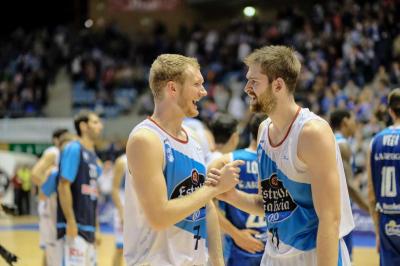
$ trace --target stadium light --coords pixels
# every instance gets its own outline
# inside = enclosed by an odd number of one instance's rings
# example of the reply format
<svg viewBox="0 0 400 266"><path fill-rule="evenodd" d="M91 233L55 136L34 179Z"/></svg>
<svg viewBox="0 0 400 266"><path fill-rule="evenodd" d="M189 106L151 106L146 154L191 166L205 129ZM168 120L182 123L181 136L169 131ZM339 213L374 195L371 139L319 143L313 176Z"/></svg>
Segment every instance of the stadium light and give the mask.
<svg viewBox="0 0 400 266"><path fill-rule="evenodd" d="M255 15L256 11L256 9L255 8L251 6L248 6L243 9L243 14L247 17L253 17Z"/></svg>
<svg viewBox="0 0 400 266"><path fill-rule="evenodd" d="M93 26L93 20L91 19L87 19L84 24L85 27L88 28L89 28Z"/></svg>

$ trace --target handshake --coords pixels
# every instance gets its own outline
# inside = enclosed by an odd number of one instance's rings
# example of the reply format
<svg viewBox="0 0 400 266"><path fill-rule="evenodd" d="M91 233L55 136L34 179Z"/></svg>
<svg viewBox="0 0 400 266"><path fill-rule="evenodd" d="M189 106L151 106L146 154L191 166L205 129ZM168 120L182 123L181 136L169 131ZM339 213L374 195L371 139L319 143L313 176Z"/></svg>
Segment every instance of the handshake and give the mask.
<svg viewBox="0 0 400 266"><path fill-rule="evenodd" d="M212 168L208 170L207 177L205 181L205 185L212 187L216 189L218 195L229 191L233 189L239 182L240 166L244 164L244 161L240 160L236 160L226 164L220 169Z"/></svg>

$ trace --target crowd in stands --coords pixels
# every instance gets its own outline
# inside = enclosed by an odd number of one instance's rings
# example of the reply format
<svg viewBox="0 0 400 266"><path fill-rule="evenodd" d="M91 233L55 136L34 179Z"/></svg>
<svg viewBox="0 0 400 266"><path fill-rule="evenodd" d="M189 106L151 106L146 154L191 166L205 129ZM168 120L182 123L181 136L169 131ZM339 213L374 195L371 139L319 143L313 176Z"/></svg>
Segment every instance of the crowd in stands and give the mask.
<svg viewBox="0 0 400 266"><path fill-rule="evenodd" d="M294 7L282 8L274 19L265 20L260 17L251 19L234 19L231 24L219 29L207 29L199 23L191 27L183 25L175 36L171 36L164 24L157 24L151 34L140 36L127 36L114 25L102 25L74 33L70 30L61 28L49 33L43 30L28 34L18 29L9 40L0 41L0 117L8 117L40 115L47 98L47 86L60 66L67 65L73 83L72 104L75 110L82 108L91 108L108 117L131 111L133 106L141 115L152 111L151 95L147 89L147 73L153 59L160 53L178 53L199 58L209 97L202 101L200 119L207 123L216 111L228 111L240 120L245 118L247 107L244 91L246 69L242 62L252 49L269 44L282 44L294 47L297 51L302 63L301 75L297 89L298 100L312 111L325 117L335 108L347 108L355 113L360 126L353 146L356 153L356 164L362 173L365 165L365 151L371 136L389 122L386 111L386 98L389 91L400 84L400 21L400 4L396 0L362 1L328 1L314 5L310 14Z"/></svg>

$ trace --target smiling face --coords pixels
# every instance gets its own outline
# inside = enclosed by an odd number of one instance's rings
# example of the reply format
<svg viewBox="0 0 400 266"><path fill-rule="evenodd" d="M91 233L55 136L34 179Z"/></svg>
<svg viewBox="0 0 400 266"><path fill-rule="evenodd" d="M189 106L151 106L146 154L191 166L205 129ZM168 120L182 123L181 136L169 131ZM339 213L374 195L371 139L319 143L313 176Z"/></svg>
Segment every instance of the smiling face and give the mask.
<svg viewBox="0 0 400 266"><path fill-rule="evenodd" d="M277 100L276 96L272 93L272 82L269 82L268 78L265 74L261 73L261 66L258 64L250 64L246 77L248 80L244 90L250 97L250 108L252 112L260 112L265 113L269 116L275 109L277 104Z"/></svg>
<svg viewBox="0 0 400 266"><path fill-rule="evenodd" d="M186 77L183 84L178 84L178 92L177 104L180 108L186 117L196 117L199 113L197 106L197 102L202 98L207 95L207 93L203 86L204 80L199 69L189 65L185 71Z"/></svg>

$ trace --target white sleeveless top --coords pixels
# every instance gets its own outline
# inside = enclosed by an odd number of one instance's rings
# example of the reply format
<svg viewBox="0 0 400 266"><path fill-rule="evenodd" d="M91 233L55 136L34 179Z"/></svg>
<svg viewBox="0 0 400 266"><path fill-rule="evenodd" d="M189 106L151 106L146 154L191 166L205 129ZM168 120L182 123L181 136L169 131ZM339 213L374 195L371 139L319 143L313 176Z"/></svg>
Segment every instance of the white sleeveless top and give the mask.
<svg viewBox="0 0 400 266"><path fill-rule="evenodd" d="M47 148L43 153L43 154L52 153L55 155L55 159L54 163L57 168L58 168L59 164L60 152L59 148L58 148L55 146L51 146Z"/></svg>
<svg viewBox="0 0 400 266"><path fill-rule="evenodd" d="M257 150L260 176L265 213L269 232L263 262L266 257L288 257L316 249L316 242L318 226L318 218L313 203L311 189L311 179L307 167L297 156L297 150L299 134L306 123L312 120L327 122L307 109L301 109L284 141L278 146L273 147L269 142L268 129L271 123L270 117L265 121L261 130ZM354 228L354 224L342 161L338 145L336 143L336 159L340 181L341 207L341 217L339 233L340 238L346 235ZM323 159L323 154L319 155L315 154L316 160Z"/></svg>
<svg viewBox="0 0 400 266"><path fill-rule="evenodd" d="M124 255L128 265L181 266L206 265L208 254L206 246L207 231L206 224L206 210L205 206L195 212L176 224L167 229L157 231L151 228L145 216L141 206L137 198L131 176L127 173L125 189L124 224ZM176 139L164 131L153 121L149 118L142 122L133 129L131 134L142 128L150 130L159 136L164 149L164 161L163 170L169 199L176 198L187 195L193 192L204 184L206 173L203 153L199 144L188 135L188 141L184 142Z"/></svg>

